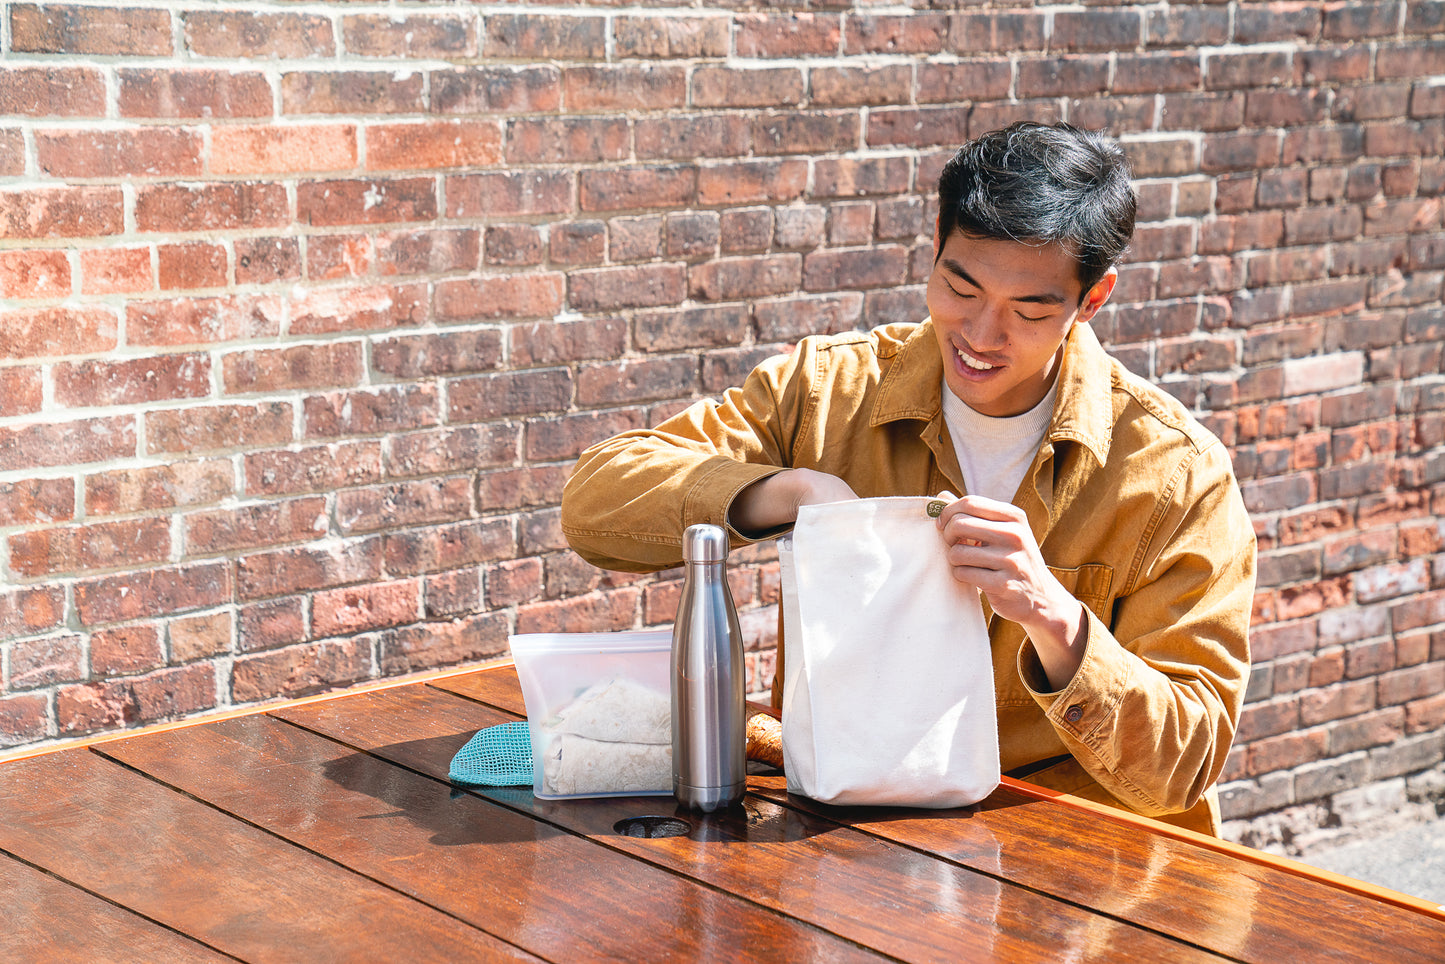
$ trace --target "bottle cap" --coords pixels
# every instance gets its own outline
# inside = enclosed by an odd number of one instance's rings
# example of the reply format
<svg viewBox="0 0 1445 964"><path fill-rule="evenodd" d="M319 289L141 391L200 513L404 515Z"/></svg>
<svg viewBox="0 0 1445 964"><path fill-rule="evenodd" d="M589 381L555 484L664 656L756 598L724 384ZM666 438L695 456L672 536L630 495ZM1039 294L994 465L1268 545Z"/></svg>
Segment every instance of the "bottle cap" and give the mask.
<svg viewBox="0 0 1445 964"><path fill-rule="evenodd" d="M718 526L709 524L699 524L688 527L683 539L683 558L686 563L719 563L725 561L728 550L728 537L724 529Z"/></svg>

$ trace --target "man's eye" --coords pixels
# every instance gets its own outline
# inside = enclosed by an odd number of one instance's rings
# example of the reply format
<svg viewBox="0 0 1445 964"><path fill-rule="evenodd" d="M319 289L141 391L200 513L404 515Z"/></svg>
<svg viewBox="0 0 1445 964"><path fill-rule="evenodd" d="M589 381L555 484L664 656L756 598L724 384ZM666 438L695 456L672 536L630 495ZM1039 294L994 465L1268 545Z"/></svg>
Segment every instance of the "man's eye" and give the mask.
<svg viewBox="0 0 1445 964"><path fill-rule="evenodd" d="M1035 317L1031 317L1020 312L1015 313L1023 320L1029 322L1040 322L1046 320L1049 316L1047 315Z"/></svg>

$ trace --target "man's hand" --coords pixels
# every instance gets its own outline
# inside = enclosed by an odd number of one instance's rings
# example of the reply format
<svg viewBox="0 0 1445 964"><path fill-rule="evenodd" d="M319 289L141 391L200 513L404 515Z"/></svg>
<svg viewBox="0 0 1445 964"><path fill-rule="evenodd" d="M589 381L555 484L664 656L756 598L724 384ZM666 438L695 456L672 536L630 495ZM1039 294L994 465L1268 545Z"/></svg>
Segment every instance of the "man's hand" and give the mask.
<svg viewBox="0 0 1445 964"><path fill-rule="evenodd" d="M800 506L856 499L856 495L848 484L836 476L814 470L801 468L785 470L755 482L743 489L735 498L730 508L729 519L734 528L745 535L764 532L796 522Z"/></svg>
<svg viewBox="0 0 1445 964"><path fill-rule="evenodd" d="M947 505L937 521L955 579L982 590L995 614L1020 624L1032 640L1046 674L1055 691L1062 690L1072 678L1083 658L1087 621L1083 606L1048 570L1023 511L1010 504L977 496L966 496Z"/></svg>

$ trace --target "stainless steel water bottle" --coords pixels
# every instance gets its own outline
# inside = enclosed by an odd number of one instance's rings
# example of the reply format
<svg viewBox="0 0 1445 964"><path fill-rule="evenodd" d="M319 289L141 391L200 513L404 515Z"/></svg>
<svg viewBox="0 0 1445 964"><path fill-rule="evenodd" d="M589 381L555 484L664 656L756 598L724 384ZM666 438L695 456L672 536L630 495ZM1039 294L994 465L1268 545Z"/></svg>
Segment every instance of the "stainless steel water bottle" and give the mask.
<svg viewBox="0 0 1445 964"><path fill-rule="evenodd" d="M681 805L709 813L741 801L746 785L745 682L740 625L726 577L727 533L719 526L700 524L687 528L683 540L685 579L673 632L672 651L672 734L674 794Z"/></svg>

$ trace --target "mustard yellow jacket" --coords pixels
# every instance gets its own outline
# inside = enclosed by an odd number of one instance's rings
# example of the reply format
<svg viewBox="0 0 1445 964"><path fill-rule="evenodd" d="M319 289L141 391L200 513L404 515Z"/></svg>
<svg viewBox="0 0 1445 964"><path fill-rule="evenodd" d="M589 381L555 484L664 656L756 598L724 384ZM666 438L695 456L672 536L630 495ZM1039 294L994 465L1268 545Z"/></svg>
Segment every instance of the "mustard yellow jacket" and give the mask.
<svg viewBox="0 0 1445 964"><path fill-rule="evenodd" d="M1020 626L989 613L1002 769L1032 782L1206 832L1220 831L1216 784L1234 736L1249 670L1248 628L1254 584L1255 538L1224 446L1167 394L1128 372L1105 353L1088 324L1078 324L1066 341L1056 405L1044 441L1012 501L1024 511L1050 569L1090 612L1085 657L1072 682L1053 693ZM787 467L807 467L842 477L860 497L964 493L963 479L941 410L942 364L930 322L803 340L792 353L767 360L719 401L701 401L652 430L624 433L584 452L564 490L561 527L573 548L598 567L644 572L679 566L682 533L692 523L727 525L730 503L744 486ZM728 526L735 547L750 541ZM782 679L783 643L779 641L777 681Z"/></svg>

